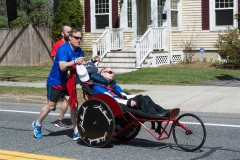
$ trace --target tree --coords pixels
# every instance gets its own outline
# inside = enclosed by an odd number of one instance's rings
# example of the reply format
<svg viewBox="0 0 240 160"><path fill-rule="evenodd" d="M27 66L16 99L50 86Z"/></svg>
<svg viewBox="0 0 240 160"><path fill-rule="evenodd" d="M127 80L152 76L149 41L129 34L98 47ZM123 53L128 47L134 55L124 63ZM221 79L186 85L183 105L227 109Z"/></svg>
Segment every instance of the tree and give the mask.
<svg viewBox="0 0 240 160"><path fill-rule="evenodd" d="M10 26L10 23L17 18L17 0L6 0L7 11L8 19L8 26Z"/></svg>
<svg viewBox="0 0 240 160"><path fill-rule="evenodd" d="M11 27L21 27L30 24L37 26L42 26L47 27L51 26L52 22L52 9L53 11L52 5L49 0L19 0L18 3L18 18L13 21L12 20Z"/></svg>
<svg viewBox="0 0 240 160"><path fill-rule="evenodd" d="M62 0L59 5L58 9L54 16L52 28L52 33L54 41L55 41L61 38L61 35L59 31L62 26L64 25L68 25L72 27L73 28L82 28L84 20L82 6L79 0Z"/></svg>
<svg viewBox="0 0 240 160"><path fill-rule="evenodd" d="M193 58L196 52L196 47L199 41L199 34L197 30L196 31L197 20L195 19L190 22L190 23L185 26L187 26L185 30L181 32L179 32L179 37L181 40L181 44L180 44L183 49L184 53L185 53L185 57L186 63L192 64Z"/></svg>
<svg viewBox="0 0 240 160"><path fill-rule="evenodd" d="M4 28L8 26L7 10L6 4L6 0L0 0L0 28L3 28L4 26Z"/></svg>

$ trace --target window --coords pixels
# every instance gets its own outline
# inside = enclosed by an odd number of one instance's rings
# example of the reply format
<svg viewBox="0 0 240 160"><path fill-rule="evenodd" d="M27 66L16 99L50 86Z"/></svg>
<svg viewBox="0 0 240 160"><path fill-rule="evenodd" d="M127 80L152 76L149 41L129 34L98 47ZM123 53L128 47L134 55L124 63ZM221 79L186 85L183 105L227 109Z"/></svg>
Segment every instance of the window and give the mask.
<svg viewBox="0 0 240 160"><path fill-rule="evenodd" d="M158 27L162 27L163 23L162 18L163 7L165 3L165 1L163 0L158 0Z"/></svg>
<svg viewBox="0 0 240 160"><path fill-rule="evenodd" d="M236 0L210 0L210 30L215 30L226 29L226 27L237 27L237 22L238 21L234 20L234 14L237 13L237 7L238 1Z"/></svg>
<svg viewBox="0 0 240 160"><path fill-rule="evenodd" d="M128 27L132 27L132 0L127 0L127 11L128 23Z"/></svg>
<svg viewBox="0 0 240 160"><path fill-rule="evenodd" d="M178 27L178 0L171 0L171 23L172 27Z"/></svg>
<svg viewBox="0 0 240 160"><path fill-rule="evenodd" d="M102 33L106 26L107 27L112 27L112 1L110 0L90 0L90 5L91 11L90 9L91 15L91 32L94 33Z"/></svg>
<svg viewBox="0 0 240 160"><path fill-rule="evenodd" d="M109 26L109 0L95 0L95 13L96 25L96 29L105 29L105 27Z"/></svg>

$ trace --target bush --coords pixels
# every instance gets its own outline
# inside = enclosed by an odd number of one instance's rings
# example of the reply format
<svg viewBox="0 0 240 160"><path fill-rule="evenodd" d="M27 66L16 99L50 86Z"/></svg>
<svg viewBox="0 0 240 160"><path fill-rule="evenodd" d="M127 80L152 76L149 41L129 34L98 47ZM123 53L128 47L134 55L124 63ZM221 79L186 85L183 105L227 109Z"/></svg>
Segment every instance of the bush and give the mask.
<svg viewBox="0 0 240 160"><path fill-rule="evenodd" d="M54 16L52 28L52 33L54 41L61 39L60 28L64 25L68 25L72 27L73 28L82 28L84 20L82 6L79 0L62 0L59 5L58 8L58 9Z"/></svg>
<svg viewBox="0 0 240 160"><path fill-rule="evenodd" d="M217 41L214 45L215 48L217 48L218 52L221 57L226 57L228 56L230 61L236 65L238 67L240 67L240 40L239 38L240 34L238 29L237 28L233 29L229 28L228 29L223 31L223 33L221 32L218 33L218 37Z"/></svg>
<svg viewBox="0 0 240 160"><path fill-rule="evenodd" d="M6 28L8 25L8 20L6 16L4 16L0 15L0 28Z"/></svg>

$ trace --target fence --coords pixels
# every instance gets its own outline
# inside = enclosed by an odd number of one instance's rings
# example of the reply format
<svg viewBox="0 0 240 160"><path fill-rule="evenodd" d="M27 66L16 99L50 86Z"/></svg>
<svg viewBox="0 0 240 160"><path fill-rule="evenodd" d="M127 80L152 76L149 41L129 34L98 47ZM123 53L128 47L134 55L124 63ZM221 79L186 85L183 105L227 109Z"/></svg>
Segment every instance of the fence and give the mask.
<svg viewBox="0 0 240 160"><path fill-rule="evenodd" d="M152 27L152 25L151 24L148 28L148 29L140 39L136 41L136 67L141 68L142 63L145 61L145 60L153 50L160 50L164 49L163 43L164 45L165 43L163 36L164 35L163 32L164 28L156 27Z"/></svg>
<svg viewBox="0 0 240 160"><path fill-rule="evenodd" d="M104 57L106 53L110 51L111 50L119 50L123 49L123 28L112 28L106 27L106 29L98 39L92 43L93 47L93 55L97 55L98 54L102 57Z"/></svg>
<svg viewBox="0 0 240 160"><path fill-rule="evenodd" d="M51 33L50 28L41 27L37 27L30 25L27 26L22 28L12 29L0 29L0 65L36 65L47 62L51 62L52 60L50 55L51 51L52 44Z"/></svg>

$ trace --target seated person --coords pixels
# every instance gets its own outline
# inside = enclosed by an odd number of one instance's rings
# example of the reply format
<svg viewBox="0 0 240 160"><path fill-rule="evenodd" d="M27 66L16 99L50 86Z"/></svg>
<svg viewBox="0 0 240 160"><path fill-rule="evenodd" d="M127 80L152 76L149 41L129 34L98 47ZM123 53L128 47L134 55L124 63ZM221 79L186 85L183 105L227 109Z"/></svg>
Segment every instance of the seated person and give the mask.
<svg viewBox="0 0 240 160"><path fill-rule="evenodd" d="M96 94L103 93L113 97L120 105L122 109L123 110L127 110L126 107L130 107L134 109L141 110L142 112L154 115L163 116L167 116L170 111L171 110L166 110L157 104L155 104L149 96L137 95L129 95L125 94L119 85L117 85L114 79L114 73L112 69L110 68L105 68L101 70L100 75L106 79L109 83L110 88L106 87L105 87L102 85L95 84L93 87L93 92ZM112 88L113 88L113 90L109 89ZM110 83L113 82L115 83Z"/></svg>

